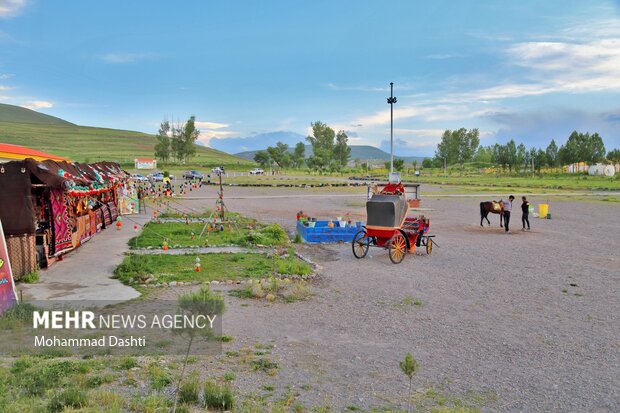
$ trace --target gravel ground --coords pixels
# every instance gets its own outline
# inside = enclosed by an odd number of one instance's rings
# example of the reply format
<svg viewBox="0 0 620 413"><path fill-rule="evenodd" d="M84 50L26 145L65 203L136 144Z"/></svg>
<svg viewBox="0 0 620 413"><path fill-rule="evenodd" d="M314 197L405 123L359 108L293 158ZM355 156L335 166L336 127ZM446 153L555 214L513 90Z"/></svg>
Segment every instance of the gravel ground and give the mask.
<svg viewBox="0 0 620 413"><path fill-rule="evenodd" d="M241 377L234 382L243 391L254 392L266 382L280 390L292 386L306 406L328 404L341 409L353 404L362 407L405 405L406 383L397 363L410 351L421 365L413 384L418 390L434 386L459 397L473 393L493 396L479 401L483 410L507 412L561 411L566 412L620 412L620 213L620 204L564 201L551 203L552 220L531 219L532 232L520 232L520 212L513 213L513 235L504 235L496 215L490 216L492 227L479 227L479 198L429 198L424 198L421 206L434 209L424 213L431 218L431 228L440 246L429 257L422 253L407 256L402 264L392 265L385 250L373 249L363 261L354 259L349 245L303 246L299 250L323 267L321 280L314 284L314 298L305 302L271 304L231 298L224 319L224 333L235 338L231 347L274 342L273 354L281 365L275 377ZM317 217L333 217L348 212L364 220L363 198L350 191L350 197L329 196L338 192L310 192L299 190L236 188L226 190L228 209L293 229L295 212L302 209ZM187 201L193 208L213 207L213 199ZM422 305L402 305L407 296L422 301ZM269 199L270 195L296 195ZM547 200L531 197L534 204Z"/></svg>

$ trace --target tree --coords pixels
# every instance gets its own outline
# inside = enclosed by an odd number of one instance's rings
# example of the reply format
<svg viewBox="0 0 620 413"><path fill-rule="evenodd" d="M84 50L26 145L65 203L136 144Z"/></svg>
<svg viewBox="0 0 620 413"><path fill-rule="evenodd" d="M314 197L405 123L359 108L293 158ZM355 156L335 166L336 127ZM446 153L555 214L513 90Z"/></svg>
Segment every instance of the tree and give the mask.
<svg viewBox="0 0 620 413"><path fill-rule="evenodd" d="M506 145L506 153L505 151L506 164L508 165L509 171L512 171L512 168L516 166L518 158L517 157L517 150L515 142L511 139Z"/></svg>
<svg viewBox="0 0 620 413"><path fill-rule="evenodd" d="M441 141L437 146L436 157L444 159L447 165L458 162L463 170L464 163L471 161L479 145L479 133L478 129L472 129L468 131L464 127L454 131L446 130L442 136Z"/></svg>
<svg viewBox="0 0 620 413"><path fill-rule="evenodd" d="M182 134L180 138L181 142L182 154L181 158L186 162L184 163L189 163L191 156L196 155L196 146L195 142L199 136L200 132L195 125L195 116L192 115L188 120L183 126L182 130Z"/></svg>
<svg viewBox="0 0 620 413"><path fill-rule="evenodd" d="M276 163L278 167L282 168L286 168L290 166L291 162L291 158L288 145L282 142L277 142L275 147L271 147L271 146L267 148L267 152L272 160Z"/></svg>
<svg viewBox="0 0 620 413"><path fill-rule="evenodd" d="M412 165L415 173L416 169L417 171L418 162L419 161L415 160L412 163Z"/></svg>
<svg viewBox="0 0 620 413"><path fill-rule="evenodd" d="M158 133L156 137L157 141L155 145L155 157L160 159L162 162L167 163L169 159L171 153L170 130L170 123L166 120L161 123Z"/></svg>
<svg viewBox="0 0 620 413"><path fill-rule="evenodd" d="M610 151L609 151L607 155L607 158L610 162L615 163L620 163L620 149L614 149Z"/></svg>
<svg viewBox="0 0 620 413"><path fill-rule="evenodd" d="M492 163L493 161L493 148L490 146L479 146L476 151L476 152L473 157L473 161L483 163Z"/></svg>
<svg viewBox="0 0 620 413"><path fill-rule="evenodd" d="M399 172L403 170L404 166L404 160L399 158L397 158L393 160L393 162L394 170L399 171ZM389 169L390 165L390 163L388 162L386 162L386 169Z"/></svg>
<svg viewBox="0 0 620 413"><path fill-rule="evenodd" d="M254 161L258 163L261 167L265 169L269 167L271 163L271 158L268 152L266 151L259 151L255 153L254 157Z"/></svg>
<svg viewBox="0 0 620 413"><path fill-rule="evenodd" d="M461 169L463 169L465 163L471 161L478 147L480 142L479 137L479 132L477 128L466 131L463 127L457 131L458 135L458 160L461 166Z"/></svg>
<svg viewBox="0 0 620 413"><path fill-rule="evenodd" d="M552 139L545 151L548 165L552 167L556 167L559 165L558 148L556 143L554 139Z"/></svg>
<svg viewBox="0 0 620 413"><path fill-rule="evenodd" d="M342 168L346 167L351 153L351 148L347 145L348 137L344 131L340 130L336 136L336 143L334 147L333 154L334 159L339 167L338 170Z"/></svg>
<svg viewBox="0 0 620 413"><path fill-rule="evenodd" d="M520 143L517 147L516 167L514 168L518 171L517 172L525 166L529 164L529 154L524 144Z"/></svg>
<svg viewBox="0 0 620 413"><path fill-rule="evenodd" d="M309 167L321 173L328 170L333 171L337 171L343 168L347 163L350 156L350 149L347 144L348 138L344 131L339 131L337 135L332 128L321 122L318 121L311 124L313 130L313 134L305 139L312 145L313 155L306 161Z"/></svg>
<svg viewBox="0 0 620 413"><path fill-rule="evenodd" d="M579 162L584 162L591 164L601 161L605 158L605 148L601 137L595 132L592 136L588 133L578 133L577 131L573 131L565 144L560 147L558 153L560 161L565 164L569 164Z"/></svg>
<svg viewBox="0 0 620 413"><path fill-rule="evenodd" d="M305 158L305 146L303 142L298 142L295 147L292 156L291 155L292 164L295 168L299 168L304 164Z"/></svg>
<svg viewBox="0 0 620 413"><path fill-rule="evenodd" d="M425 168L432 168L433 166L432 160L429 158L424 158L422 162L422 167Z"/></svg>
<svg viewBox="0 0 620 413"><path fill-rule="evenodd" d="M412 356L410 353L407 353L405 357L404 361L399 362L399 366L402 372L408 377L409 381L408 398L407 397L409 407L408 412L411 410L411 397L412 383L413 375L417 372L418 368L418 364L416 360Z"/></svg>

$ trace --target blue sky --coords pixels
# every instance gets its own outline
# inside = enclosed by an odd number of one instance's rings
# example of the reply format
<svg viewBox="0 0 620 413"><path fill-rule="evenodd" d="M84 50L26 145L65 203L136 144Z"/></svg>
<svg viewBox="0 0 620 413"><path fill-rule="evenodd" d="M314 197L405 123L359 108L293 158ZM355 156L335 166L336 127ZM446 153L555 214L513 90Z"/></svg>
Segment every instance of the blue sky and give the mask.
<svg viewBox="0 0 620 413"><path fill-rule="evenodd" d="M202 143L231 152L264 148L279 136L290 144L308 133L310 123L317 119L348 132L352 143L389 148L389 81L395 82L395 148L399 155L432 155L443 129L479 127L483 145L513 138L530 146L546 146L551 137L562 143L573 129L601 133L608 149L620 146L620 1L403 1L179 1L109 1L101 2L24 0L0 0L0 102L21 105L80 124L154 132L162 119L182 120L193 114L199 122Z"/></svg>

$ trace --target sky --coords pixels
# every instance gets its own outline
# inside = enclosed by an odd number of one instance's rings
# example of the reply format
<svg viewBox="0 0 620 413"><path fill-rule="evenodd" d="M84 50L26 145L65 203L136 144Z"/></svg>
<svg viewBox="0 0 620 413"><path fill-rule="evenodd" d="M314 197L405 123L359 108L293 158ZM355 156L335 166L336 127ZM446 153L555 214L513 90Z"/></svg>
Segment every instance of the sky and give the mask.
<svg viewBox="0 0 620 413"><path fill-rule="evenodd" d="M261 149L279 139L293 145L309 133L311 122L320 120L336 130L346 130L350 144L367 144L389 150L390 124L389 83L394 81L394 143L396 155L432 156L444 129L479 128L482 145L514 139L529 146L545 147L552 138L563 144L572 130L600 133L608 150L620 146L620 1L560 0L510 2L491 0L443 1L288 0L276 1L86 1L0 0L0 102L23 106L79 124L156 133L161 120L183 121L195 114L201 133L199 143L233 153Z"/></svg>

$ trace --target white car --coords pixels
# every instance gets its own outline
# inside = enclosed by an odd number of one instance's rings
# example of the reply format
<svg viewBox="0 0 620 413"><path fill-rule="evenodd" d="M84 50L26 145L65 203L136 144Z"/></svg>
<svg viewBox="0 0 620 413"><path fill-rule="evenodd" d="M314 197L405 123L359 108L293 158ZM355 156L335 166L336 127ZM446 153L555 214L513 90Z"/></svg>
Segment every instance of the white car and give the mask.
<svg viewBox="0 0 620 413"><path fill-rule="evenodd" d="M131 175L131 179L137 182L147 182L148 180L149 179L140 174L136 173L132 174Z"/></svg>
<svg viewBox="0 0 620 413"><path fill-rule="evenodd" d="M249 171L250 176L251 175L260 175L264 174L264 170L260 168L255 168Z"/></svg>
<svg viewBox="0 0 620 413"><path fill-rule="evenodd" d="M217 175L225 175L225 171L224 168L220 167L214 167L216 168L212 168L212 173L216 174Z"/></svg>

